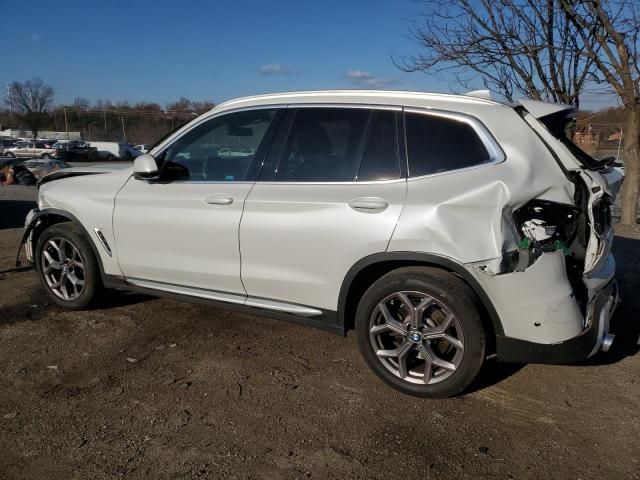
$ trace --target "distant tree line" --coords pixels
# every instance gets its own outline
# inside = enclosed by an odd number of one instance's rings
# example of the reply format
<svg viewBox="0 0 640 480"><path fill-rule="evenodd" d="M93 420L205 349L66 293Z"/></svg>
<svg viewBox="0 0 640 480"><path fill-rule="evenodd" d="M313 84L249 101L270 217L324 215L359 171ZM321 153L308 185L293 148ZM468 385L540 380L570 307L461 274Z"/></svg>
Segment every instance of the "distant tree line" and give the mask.
<svg viewBox="0 0 640 480"><path fill-rule="evenodd" d="M214 103L206 101L193 101L184 97L163 107L156 102L138 102L132 105L127 102L113 102L109 100L98 100L93 102L78 96L71 104L53 106L54 94L53 89L38 77L24 82L11 82L5 104L5 109L0 111L0 125L2 129L11 128L25 131L25 137L37 137L40 131L79 132L86 141L126 141L132 143L153 144L166 133L214 107Z"/></svg>

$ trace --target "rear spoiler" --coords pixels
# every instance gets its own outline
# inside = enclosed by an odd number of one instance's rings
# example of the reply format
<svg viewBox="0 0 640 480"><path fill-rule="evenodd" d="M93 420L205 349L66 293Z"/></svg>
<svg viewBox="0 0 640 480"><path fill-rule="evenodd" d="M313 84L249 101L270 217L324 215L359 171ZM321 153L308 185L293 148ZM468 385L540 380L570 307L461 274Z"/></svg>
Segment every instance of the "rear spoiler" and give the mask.
<svg viewBox="0 0 640 480"><path fill-rule="evenodd" d="M565 116L573 115L577 112L576 108L570 105L546 102L526 99L522 99L517 102L528 111L533 116L538 119L563 112Z"/></svg>

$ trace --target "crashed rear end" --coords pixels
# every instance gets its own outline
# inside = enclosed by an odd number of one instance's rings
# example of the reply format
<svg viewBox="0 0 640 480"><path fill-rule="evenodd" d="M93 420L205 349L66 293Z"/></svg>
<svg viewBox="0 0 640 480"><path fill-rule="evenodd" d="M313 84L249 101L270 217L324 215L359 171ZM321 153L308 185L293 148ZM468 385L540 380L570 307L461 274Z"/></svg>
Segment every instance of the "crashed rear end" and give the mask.
<svg viewBox="0 0 640 480"><path fill-rule="evenodd" d="M573 109L563 106L526 101L517 111L526 123L532 128L574 186L573 205L536 197L513 211L513 222L519 239L516 248L505 252L501 268L493 278L493 290L500 289L501 295L516 299L509 314L533 325L541 334L528 331L526 337L502 335L497 337L497 355L501 360L549 363L569 362L588 358L600 349L608 350L615 336L609 334L610 320L619 301L615 277L615 262L611 249L614 233L610 209L622 184L622 175L607 164L597 161L574 145L566 134L567 128L572 122Z"/></svg>
<svg viewBox="0 0 640 480"><path fill-rule="evenodd" d="M389 249L400 251L422 250L452 258L463 264L480 286L495 311L496 354L500 360L517 362L558 363L582 360L610 346L609 321L619 300L615 280L615 261L610 251L613 237L610 208L621 186L622 176L612 168L582 153L559 133L571 120L572 109L566 106L527 101L516 107L497 106L490 112L470 112L482 120L504 153L502 160L494 164L430 177L409 179L406 203Z"/></svg>

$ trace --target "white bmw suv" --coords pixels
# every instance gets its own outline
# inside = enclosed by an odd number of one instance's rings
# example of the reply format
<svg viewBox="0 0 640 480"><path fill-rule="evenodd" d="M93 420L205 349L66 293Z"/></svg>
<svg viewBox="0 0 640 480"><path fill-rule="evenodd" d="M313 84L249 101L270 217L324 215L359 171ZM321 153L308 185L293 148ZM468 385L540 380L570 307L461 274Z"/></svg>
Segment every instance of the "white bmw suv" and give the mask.
<svg viewBox="0 0 640 480"><path fill-rule="evenodd" d="M266 95L233 100L220 105L163 139L129 168L110 172L97 169L70 169L47 176L40 184L37 208L27 218L23 243L50 297L63 308L82 309L105 287L196 300L311 325L342 335L353 329L366 362L382 380L405 393L428 397L454 396L470 385L488 356L504 361L553 363L580 360L610 346L609 322L618 300L609 209L623 178L605 161L597 161L577 148L563 133L572 112L571 107L527 101L513 107L480 97L401 92L325 91Z"/></svg>

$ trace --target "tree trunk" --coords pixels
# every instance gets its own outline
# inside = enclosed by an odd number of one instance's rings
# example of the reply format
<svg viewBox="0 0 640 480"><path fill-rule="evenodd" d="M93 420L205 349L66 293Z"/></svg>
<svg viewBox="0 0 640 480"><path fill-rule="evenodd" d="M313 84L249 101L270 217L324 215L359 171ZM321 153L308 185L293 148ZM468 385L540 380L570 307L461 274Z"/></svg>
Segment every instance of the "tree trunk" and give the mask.
<svg viewBox="0 0 640 480"><path fill-rule="evenodd" d="M629 225L637 223L638 211L638 201L640 190L640 104L635 102L625 108L624 152L625 176L620 199L622 212L620 223Z"/></svg>

